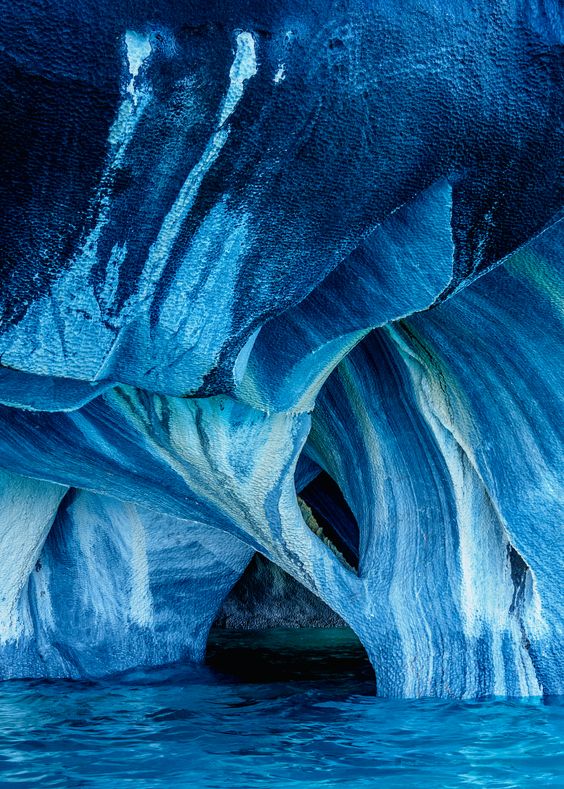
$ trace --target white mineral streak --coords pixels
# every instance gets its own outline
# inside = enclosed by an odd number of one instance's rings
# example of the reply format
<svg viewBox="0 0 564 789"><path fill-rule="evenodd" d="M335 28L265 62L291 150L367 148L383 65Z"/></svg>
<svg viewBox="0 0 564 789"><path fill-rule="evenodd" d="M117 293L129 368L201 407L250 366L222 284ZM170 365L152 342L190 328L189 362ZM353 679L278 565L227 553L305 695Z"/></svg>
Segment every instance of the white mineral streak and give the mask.
<svg viewBox="0 0 564 789"><path fill-rule="evenodd" d="M101 363L115 336L113 331L104 325L105 314L116 294L120 266L127 252L126 245L115 244L106 267L106 276L101 298L98 299L90 282L90 275L98 259L98 243L110 219L112 193L111 186L115 174L121 166L138 124L151 99L151 94L147 85L138 85L140 69L151 53L149 38L127 30L125 41L128 70L131 78L109 133L110 152L92 208L93 227L84 239L67 272L52 285L50 296L39 299L33 303L19 327L11 332L14 338L4 355L4 363L20 368L22 358L30 355L28 346L29 336L39 338L31 353L34 369L39 373L56 370L57 374L67 377L97 377ZM91 368L84 369L85 356L94 359ZM87 340L84 331L84 315L89 315ZM90 354L84 354L86 345L90 346Z"/></svg>
<svg viewBox="0 0 564 789"><path fill-rule="evenodd" d="M243 95L244 82L256 74L257 68L253 38L250 33L244 32L237 35L237 48L233 64L229 72L230 83L220 111L217 131L212 134L200 159L188 175L172 207L166 216L156 239L149 251L148 257L139 284L138 291L133 302L149 300L152 296L185 220L193 205L205 176L218 157L229 135L229 127L224 128L225 123L232 114Z"/></svg>
<svg viewBox="0 0 564 789"><path fill-rule="evenodd" d="M146 532L137 507L130 503L123 503L105 496L94 497L91 493L82 492L76 496L68 512L69 523L66 527L70 535L73 528L76 535L78 551L82 565L80 572L84 579L83 590L83 610L91 610L97 624L103 626L104 622L116 622L122 618L141 627L151 625L153 617L153 603L150 585ZM115 594L108 582L108 570L101 547L112 544L111 554L114 565L127 567L127 583L122 591L129 604L129 613L124 615L121 600L115 598ZM105 540L100 537L105 533Z"/></svg>
<svg viewBox="0 0 564 789"><path fill-rule="evenodd" d="M227 200L223 200L212 208L200 225L188 247L159 312L159 332L171 342L163 341L163 349L158 352L158 362L168 370L172 370L178 358L178 347L185 352L199 344L206 349L216 346L216 338L228 337L231 321L233 298L239 269L240 251L246 247L248 217L245 212L236 213L227 208ZM213 304L214 314L210 320L210 304ZM192 306L188 312L185 308L187 302Z"/></svg>
<svg viewBox="0 0 564 789"><path fill-rule="evenodd" d="M388 332L396 344L410 372L421 413L432 431L449 471L456 509L459 541L460 591L460 607L468 651L467 676L467 696L474 696L478 685L479 665L474 653L478 637L485 634L491 642L491 656L494 675L493 691L497 696L506 693L505 671L501 637L504 633L511 638L522 696L542 694L530 656L524 648L522 633L518 621L510 612L514 591L508 552L509 540L499 516L472 461L473 454L460 430L461 424L469 425L470 421L461 402L456 402L457 422L452 419L452 408L444 389L444 375L432 370L420 361L395 328L389 327ZM538 606L538 601L525 601L526 609L532 604L535 610Z"/></svg>
<svg viewBox="0 0 564 789"><path fill-rule="evenodd" d="M150 587L148 558L147 553L147 544L144 526L138 514L138 509L132 504L127 504L125 508L131 534L131 584L130 607L130 620L140 626L148 626L152 620L152 599Z"/></svg>
<svg viewBox="0 0 564 789"><path fill-rule="evenodd" d="M315 404L315 400L321 388L329 376L343 358L369 333L369 329L364 329L345 334L321 346L294 367L286 379L287 385L295 387L295 391L300 391L300 382L307 382L306 386L302 383L302 391L293 408L296 412L307 410L312 410ZM241 387L242 396L248 396L246 387Z"/></svg>
<svg viewBox="0 0 564 789"><path fill-rule="evenodd" d="M92 530L97 527L100 532L98 508L88 508L92 500L92 495L81 491L73 501L66 513L68 524L67 529L70 539L74 538L76 542L76 550L79 557L81 575L84 580L81 586L82 605L85 611L92 609L95 613L95 623L106 620L106 628L114 613L113 601L106 594L107 585L104 573L104 568L99 559L96 542L96 537ZM101 509L104 500L101 496L98 503Z"/></svg>
<svg viewBox="0 0 564 789"><path fill-rule="evenodd" d="M97 676L141 665L169 663L179 659L203 660L207 632L223 600L251 558L253 550L236 539L205 524L178 519L105 496L75 489L60 506L55 524L23 591L17 612L24 625L19 641L8 643L0 669L2 679L14 676Z"/></svg>
<svg viewBox="0 0 564 789"><path fill-rule="evenodd" d="M257 63L256 59L254 39L251 33L247 32L242 32L237 35L237 47L234 61L229 74L230 84L222 105L219 121L219 127L222 127L226 121L232 114L243 95L245 81L253 77L257 72Z"/></svg>
<svg viewBox="0 0 564 789"><path fill-rule="evenodd" d="M125 35L125 40L129 70L131 78L128 84L127 90L132 97L134 103L137 104L138 98L135 86L135 80L144 62L151 53L151 45L148 36L143 35L133 31L127 31Z"/></svg>
<svg viewBox="0 0 564 789"><path fill-rule="evenodd" d="M129 83L109 134L111 152L94 204L95 221L68 271L53 284L50 295L34 301L21 324L11 332L13 340L3 354L4 364L20 369L23 358L29 358L29 336L38 337L38 342L31 353L34 371L74 378L101 379L107 374L118 333L137 317L146 321L157 285L206 174L217 159L229 135L228 121L243 96L246 81L258 73L254 40L250 32L240 32L236 38L236 52L229 74L229 85L218 114L217 126L198 161L189 173L150 248L137 288L118 316L107 317L117 294L120 269L127 253L126 242L114 244L105 266L105 279L97 295L90 281L94 266L99 264L98 245L111 217L112 181L114 174L122 164L140 119L151 99L151 91L143 80L142 68L151 54L150 37L128 30L124 37ZM226 288L225 305L217 305L224 322L228 321L237 268L238 252L244 240L246 218L242 216L231 224L231 231L224 234L224 261L204 281L201 294L184 326L173 324L181 318L171 316L171 311L178 310L180 294L173 292L162 309L166 332L179 333L177 345L191 347L198 342L205 302L221 290L217 283L231 281L231 286ZM199 258L210 244L209 236L227 221L225 206L221 203L205 222L214 224L200 228L198 243L193 243L186 256ZM193 259L178 274L182 300L188 299L186 288L199 284Z"/></svg>
<svg viewBox="0 0 564 789"><path fill-rule="evenodd" d="M334 555L328 546L309 530L304 521L297 502L294 485L294 467L307 433L309 416L293 417L288 414L267 414L247 408L227 397L198 400L152 397L151 411L162 400L162 412L166 411L169 443L158 442L145 423L147 412L134 390L128 388L126 401L117 392L109 395L122 411L124 420L135 422L151 444L151 452L158 456L185 481L193 496L214 505L219 515L215 524L223 528L227 525L259 542L270 556L305 585L331 603L351 599L352 581L358 580Z"/></svg>
<svg viewBox="0 0 564 789"><path fill-rule="evenodd" d="M3 559L0 563L0 645L15 640L24 635L31 635L32 622L25 591L29 578L35 567L45 540L55 517L59 504L67 490L64 486L28 479L0 470L0 555Z"/></svg>
<svg viewBox="0 0 564 789"><path fill-rule="evenodd" d="M249 358L257 338L260 331L260 326L251 335L241 349L234 364L233 373L234 382L238 384L242 381L248 364Z"/></svg>
<svg viewBox="0 0 564 789"><path fill-rule="evenodd" d="M401 644L401 654L390 658L390 665L401 661L403 668L392 681L393 694L415 697L421 694L421 689L431 689L435 671L432 627L425 608L419 601L410 563L413 549L414 535L407 529L402 528L402 518L390 511L385 485L390 472L382 455L381 439L363 399L359 397L354 381L349 374L349 368L345 365L339 371L352 412L352 416L369 448L367 455L373 471L369 476L372 485L366 493L367 499L373 503L373 519L366 534L361 534L360 556L362 580L365 588L362 598L357 592L358 605L364 614L360 617L363 627L359 634L369 652L387 634L382 632L377 611L389 606L390 615L389 624L394 627ZM389 559L383 562L383 558L371 543L378 532L382 532L377 543L380 552L386 543L393 557L393 567L388 566ZM389 527L396 516L400 522L394 528ZM394 506L402 506L400 498ZM382 667L375 665L377 673ZM407 512L406 521L412 516Z"/></svg>

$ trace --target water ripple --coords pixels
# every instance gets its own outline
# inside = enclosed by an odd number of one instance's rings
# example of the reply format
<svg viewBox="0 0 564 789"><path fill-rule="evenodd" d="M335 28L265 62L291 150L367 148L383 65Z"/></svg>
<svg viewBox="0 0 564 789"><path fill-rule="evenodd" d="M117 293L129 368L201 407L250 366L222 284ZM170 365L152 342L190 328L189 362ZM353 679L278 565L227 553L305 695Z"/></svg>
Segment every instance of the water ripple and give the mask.
<svg viewBox="0 0 564 789"><path fill-rule="evenodd" d="M374 697L369 668L357 644L345 633L327 631L321 635L282 633L245 637L230 645L225 635L209 651L209 667L175 666L136 672L98 682L14 681L0 685L0 786L85 787L196 787L200 789L228 789L336 787L370 788L381 787L564 787L564 699L524 701L503 699L463 702L425 700L390 701ZM244 661L244 643L254 647Z"/></svg>

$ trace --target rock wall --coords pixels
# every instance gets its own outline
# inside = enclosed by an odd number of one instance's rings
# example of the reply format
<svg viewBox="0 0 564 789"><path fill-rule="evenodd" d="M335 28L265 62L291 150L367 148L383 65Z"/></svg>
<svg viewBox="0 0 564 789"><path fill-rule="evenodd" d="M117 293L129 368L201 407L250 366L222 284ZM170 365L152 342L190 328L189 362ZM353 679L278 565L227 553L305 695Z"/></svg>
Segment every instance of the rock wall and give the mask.
<svg viewBox="0 0 564 789"><path fill-rule="evenodd" d="M214 623L215 628L234 630L256 630L279 627L284 628L319 628L346 627L344 621L322 601L280 568L257 553L224 602Z"/></svg>

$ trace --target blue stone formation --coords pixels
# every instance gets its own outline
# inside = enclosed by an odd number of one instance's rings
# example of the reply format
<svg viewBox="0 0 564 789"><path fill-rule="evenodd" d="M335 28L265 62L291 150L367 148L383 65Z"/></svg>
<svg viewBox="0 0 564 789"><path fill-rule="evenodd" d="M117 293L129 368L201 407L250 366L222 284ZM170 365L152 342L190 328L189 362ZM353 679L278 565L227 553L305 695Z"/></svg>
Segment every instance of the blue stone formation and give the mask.
<svg viewBox="0 0 564 789"><path fill-rule="evenodd" d="M564 584L562 379L564 375L561 187L562 25L557 0L431 3L426 0L314 2L57 2L3 3L0 37L2 266L0 296L0 677L94 677L138 666L202 660L210 627L257 552L279 568L260 571L258 585L289 574L356 632L374 666L379 695L400 697L564 694ZM292 616L283 593L269 597L273 622Z"/></svg>

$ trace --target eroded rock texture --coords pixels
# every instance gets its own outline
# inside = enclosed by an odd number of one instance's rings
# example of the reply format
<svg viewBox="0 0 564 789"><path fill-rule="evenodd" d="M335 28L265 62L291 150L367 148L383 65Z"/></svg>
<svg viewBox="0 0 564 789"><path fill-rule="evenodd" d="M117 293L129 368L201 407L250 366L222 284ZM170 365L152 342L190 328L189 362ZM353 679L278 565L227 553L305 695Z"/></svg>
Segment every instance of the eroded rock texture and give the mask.
<svg viewBox="0 0 564 789"><path fill-rule="evenodd" d="M202 658L209 628L256 551L294 578L357 632L375 668L379 693L396 697L564 694L562 479L562 293L560 204L561 23L557 2L473 3L380 2L304 3L61 3L3 7L0 58L2 137L2 269L0 345L0 676L95 676L133 666ZM285 616L285 595L273 596L272 622Z"/></svg>
<svg viewBox="0 0 564 789"><path fill-rule="evenodd" d="M215 632L224 630L231 631L255 631L276 628L315 628L320 629L345 627L343 620L327 605L279 567L259 554L255 554L250 564L224 601L214 623Z"/></svg>

